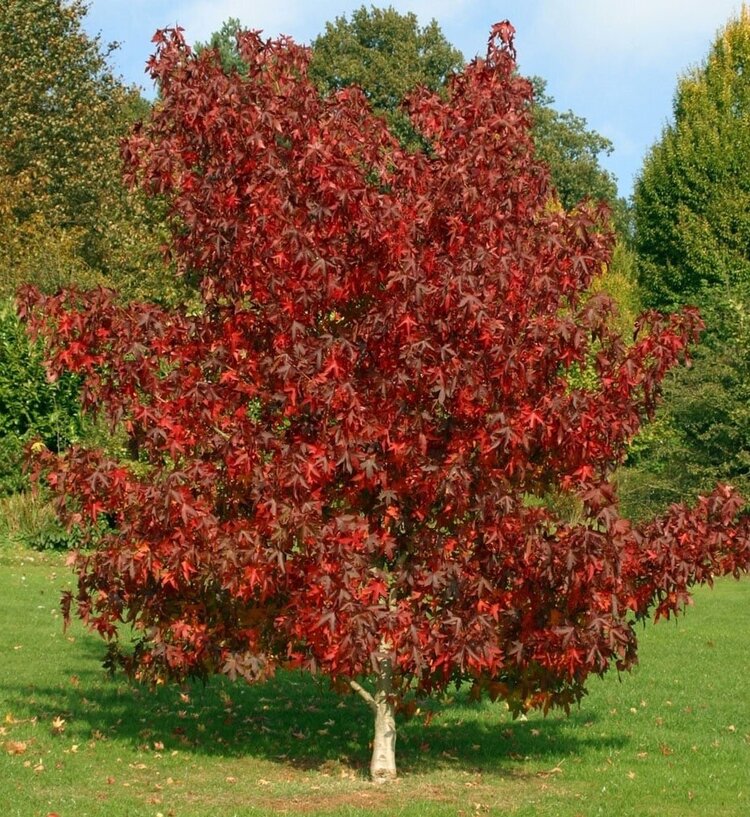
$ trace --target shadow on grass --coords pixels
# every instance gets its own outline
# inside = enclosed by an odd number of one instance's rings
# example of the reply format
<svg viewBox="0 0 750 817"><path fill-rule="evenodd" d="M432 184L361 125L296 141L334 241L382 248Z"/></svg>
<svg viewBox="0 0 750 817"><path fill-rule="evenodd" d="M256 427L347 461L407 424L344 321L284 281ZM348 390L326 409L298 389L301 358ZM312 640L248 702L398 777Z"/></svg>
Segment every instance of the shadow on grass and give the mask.
<svg viewBox="0 0 750 817"><path fill-rule="evenodd" d="M175 749L205 756L229 757L256 756L302 769L317 769L333 762L364 771L368 763L373 720L367 706L355 695L340 696L329 690L327 681L299 673L282 672L265 684L252 686L218 677L205 686L198 683L152 689L127 682L124 678L109 679L96 665L102 654L102 644L86 634L71 649L74 659L60 668L58 685L12 680L0 684L0 696L15 710L44 721L60 716L66 719L66 736L73 742L109 740L143 751L170 751ZM428 726L421 715L399 723L398 753L401 772L414 774L447 767L504 775L519 775L519 759L555 764L562 758L588 751L604 751L622 746L628 739L592 729L595 714L581 710L566 718L555 717L512 722L500 705L474 704L459 692L450 705L437 702L431 707L435 715ZM67 673L74 665L80 669L74 676Z"/></svg>

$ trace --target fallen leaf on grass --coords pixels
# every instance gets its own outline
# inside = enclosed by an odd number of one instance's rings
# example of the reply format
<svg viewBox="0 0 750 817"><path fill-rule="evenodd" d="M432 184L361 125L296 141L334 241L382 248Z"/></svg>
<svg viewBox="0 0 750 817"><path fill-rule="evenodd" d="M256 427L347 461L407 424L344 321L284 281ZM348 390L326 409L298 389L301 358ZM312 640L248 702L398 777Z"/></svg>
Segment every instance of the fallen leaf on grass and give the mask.
<svg viewBox="0 0 750 817"><path fill-rule="evenodd" d="M51 726L51 730L53 735L61 735L65 731L66 725L66 720L59 716L52 719Z"/></svg>
<svg viewBox="0 0 750 817"><path fill-rule="evenodd" d="M556 766L548 770L544 770L537 772L537 777L545 778L557 774L563 774L563 769L561 768L561 764L557 764Z"/></svg>
<svg viewBox="0 0 750 817"><path fill-rule="evenodd" d="M5 746L6 752L11 755L19 755L23 754L27 751L28 747L28 743L24 741L6 741Z"/></svg>

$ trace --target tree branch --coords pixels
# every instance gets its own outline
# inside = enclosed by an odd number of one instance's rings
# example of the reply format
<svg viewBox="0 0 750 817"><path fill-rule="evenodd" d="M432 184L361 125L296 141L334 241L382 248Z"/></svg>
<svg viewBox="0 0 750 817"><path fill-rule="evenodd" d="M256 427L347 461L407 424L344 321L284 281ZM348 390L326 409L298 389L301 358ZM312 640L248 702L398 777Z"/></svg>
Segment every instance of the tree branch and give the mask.
<svg viewBox="0 0 750 817"><path fill-rule="evenodd" d="M349 682L350 686L356 693L360 695L363 699L374 712L378 708L374 698L371 693L356 681L352 679Z"/></svg>

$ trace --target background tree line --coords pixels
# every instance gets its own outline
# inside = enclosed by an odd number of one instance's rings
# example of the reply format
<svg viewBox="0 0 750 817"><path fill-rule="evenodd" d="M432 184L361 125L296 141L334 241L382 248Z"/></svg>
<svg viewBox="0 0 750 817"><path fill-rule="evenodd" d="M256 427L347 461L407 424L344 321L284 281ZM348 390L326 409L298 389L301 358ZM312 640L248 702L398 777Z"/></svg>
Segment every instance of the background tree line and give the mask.
<svg viewBox="0 0 750 817"><path fill-rule="evenodd" d="M675 96L674 119L646 159L631 207L618 195L615 179L599 163L613 145L573 112L558 112L542 78L534 78L533 131L538 154L548 163L558 198L550 205L572 210L585 197L608 202L620 237L614 259L599 285L618 300L621 325L630 326L642 305L668 309L687 301L701 305L708 327L691 369L675 373L667 383L665 407L633 448L620 485L630 509L649 509L708 487L717 477L737 482L747 493L750 450L747 391L750 360L748 241L750 181L747 171L750 27L746 10L716 38L706 63L681 79ZM75 383L48 383L37 351L18 328L11 300L17 286L30 282L51 293L62 286L110 285L126 300L143 299L169 304L188 297L188 283L176 277L161 253L168 231L166 208L122 184L119 145L136 121L148 117L152 104L113 75L109 60L113 48L84 33L85 4L80 0L8 0L0 9L0 81L5 89L0 104L0 295L5 299L0 314L0 493L14 493L25 484L20 470L24 443L37 434L53 449L92 431L79 422ZM435 21L421 27L415 15L365 7L328 23L313 43L312 75L323 95L356 83L402 142L414 150L428 150L398 107L417 84L440 90L448 76L462 66L465 57L448 42ZM243 23L232 18L201 47L219 48L226 71L244 71L234 40Z"/></svg>

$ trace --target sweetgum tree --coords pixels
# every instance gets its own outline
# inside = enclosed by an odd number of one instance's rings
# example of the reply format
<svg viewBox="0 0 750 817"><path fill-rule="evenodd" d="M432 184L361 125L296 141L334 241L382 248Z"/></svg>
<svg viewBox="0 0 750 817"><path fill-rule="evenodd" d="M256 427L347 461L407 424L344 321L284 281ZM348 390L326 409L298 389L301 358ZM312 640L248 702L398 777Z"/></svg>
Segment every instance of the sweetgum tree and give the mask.
<svg viewBox="0 0 750 817"><path fill-rule="evenodd" d="M76 555L78 615L111 642L111 656L139 678L156 680L220 673L254 682L289 664L324 674L359 693L374 712L373 778L395 777L395 714L408 693L428 694L464 680L519 712L532 707L569 706L581 698L588 675L635 664L635 619L671 615L688 600L688 586L750 565L750 524L734 491L722 486L691 509L675 506L661 519L636 527L620 516L611 474L656 398L659 384L700 328L698 314L645 315L630 346L611 328L612 300L585 294L609 257L613 239L604 212L582 207L570 215L551 205L548 169L535 159L530 130L530 83L516 75L511 24L493 27L487 53L452 79L446 99L424 89L412 97L407 111L430 150L407 153L354 87L322 99L307 76L309 52L286 39L264 42L254 32L241 35L238 48L248 72L224 72L217 52L192 53L178 30L160 32L150 66L161 92L152 120L132 136L125 151L131 179L171 201L175 256L183 273L199 278L202 309L166 311L147 304L118 305L109 291L24 294L22 312L47 342L51 371L81 373L86 405L129 433L134 466L81 447L39 459L69 521L107 516L116 528L93 550ZM123 621L135 628L135 649L118 648Z"/></svg>

